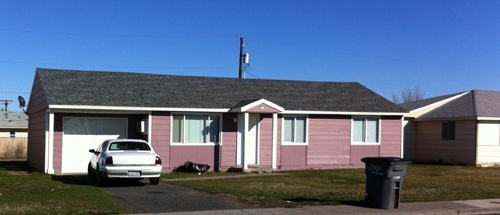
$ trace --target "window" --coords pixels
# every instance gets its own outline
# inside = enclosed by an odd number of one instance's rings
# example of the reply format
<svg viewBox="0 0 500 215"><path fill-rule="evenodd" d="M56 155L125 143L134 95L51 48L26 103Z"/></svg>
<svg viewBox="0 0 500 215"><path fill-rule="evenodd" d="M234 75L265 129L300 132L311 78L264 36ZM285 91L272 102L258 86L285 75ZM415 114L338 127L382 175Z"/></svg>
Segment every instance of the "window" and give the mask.
<svg viewBox="0 0 500 215"><path fill-rule="evenodd" d="M379 143L379 119L377 118L355 118L353 119L352 130L352 142L357 143Z"/></svg>
<svg viewBox="0 0 500 215"><path fill-rule="evenodd" d="M148 144L147 143L139 142L127 142L121 141L119 142L112 142L110 145L109 150L136 150L149 151L151 150Z"/></svg>
<svg viewBox="0 0 500 215"><path fill-rule="evenodd" d="M293 143L306 143L306 117L283 117L284 121L284 130L283 134L284 142Z"/></svg>
<svg viewBox="0 0 500 215"><path fill-rule="evenodd" d="M442 139L445 140L454 140L455 138L455 122L451 121L452 122L443 122L442 125Z"/></svg>
<svg viewBox="0 0 500 215"><path fill-rule="evenodd" d="M220 123L220 117L212 115L173 115L172 126L172 139L173 143L219 143Z"/></svg>

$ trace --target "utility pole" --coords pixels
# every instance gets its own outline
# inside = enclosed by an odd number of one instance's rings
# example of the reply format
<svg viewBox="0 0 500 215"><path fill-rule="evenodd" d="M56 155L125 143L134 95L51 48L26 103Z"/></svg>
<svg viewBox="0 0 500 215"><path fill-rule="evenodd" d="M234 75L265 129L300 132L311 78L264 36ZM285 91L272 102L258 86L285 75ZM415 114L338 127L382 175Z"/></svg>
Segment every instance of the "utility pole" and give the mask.
<svg viewBox="0 0 500 215"><path fill-rule="evenodd" d="M243 63L244 49L244 41L243 37L240 36L240 45L239 62L239 79L244 79Z"/></svg>
<svg viewBox="0 0 500 215"><path fill-rule="evenodd" d="M7 112L7 109L9 102L12 102L12 100L0 100L0 102L2 102L5 106L5 107L4 111Z"/></svg>
<svg viewBox="0 0 500 215"><path fill-rule="evenodd" d="M239 79L244 79L245 77L245 71L246 69L249 65L249 55L244 49L244 42L243 37L240 36L240 44L239 63Z"/></svg>

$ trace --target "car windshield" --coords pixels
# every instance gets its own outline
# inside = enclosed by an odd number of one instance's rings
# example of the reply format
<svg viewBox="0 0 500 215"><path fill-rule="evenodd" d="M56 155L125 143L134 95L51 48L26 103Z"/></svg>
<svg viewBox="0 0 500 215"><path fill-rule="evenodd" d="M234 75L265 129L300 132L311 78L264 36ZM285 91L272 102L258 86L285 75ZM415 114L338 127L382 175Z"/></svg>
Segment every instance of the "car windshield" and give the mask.
<svg viewBox="0 0 500 215"><path fill-rule="evenodd" d="M109 149L110 150L139 150L150 151L150 148L148 144L143 142L135 142L129 141L131 142L122 141L124 142L114 142L110 144Z"/></svg>

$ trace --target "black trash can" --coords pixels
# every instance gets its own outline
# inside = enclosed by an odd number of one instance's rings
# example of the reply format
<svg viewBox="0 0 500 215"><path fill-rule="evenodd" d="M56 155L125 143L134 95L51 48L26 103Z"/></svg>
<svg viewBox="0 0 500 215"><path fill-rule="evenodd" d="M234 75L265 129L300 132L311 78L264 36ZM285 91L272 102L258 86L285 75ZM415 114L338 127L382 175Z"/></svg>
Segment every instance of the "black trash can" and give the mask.
<svg viewBox="0 0 500 215"><path fill-rule="evenodd" d="M394 208L398 208L400 201L400 197L402 189L404 175L406 175L407 167L411 162L407 160L397 157L365 157L360 160L365 163L366 183L366 191L367 195L365 201L372 207L385 209Z"/></svg>

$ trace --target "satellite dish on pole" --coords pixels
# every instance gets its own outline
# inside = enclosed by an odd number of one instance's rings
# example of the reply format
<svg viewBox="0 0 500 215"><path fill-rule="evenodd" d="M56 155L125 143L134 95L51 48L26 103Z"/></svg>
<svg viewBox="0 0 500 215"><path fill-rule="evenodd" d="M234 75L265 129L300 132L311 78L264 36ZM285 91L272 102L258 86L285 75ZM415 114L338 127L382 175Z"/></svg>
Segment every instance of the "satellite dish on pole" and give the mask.
<svg viewBox="0 0 500 215"><path fill-rule="evenodd" d="M25 109L24 109L26 105L25 99L21 96L18 96L19 106L23 111L24 112L26 113Z"/></svg>

